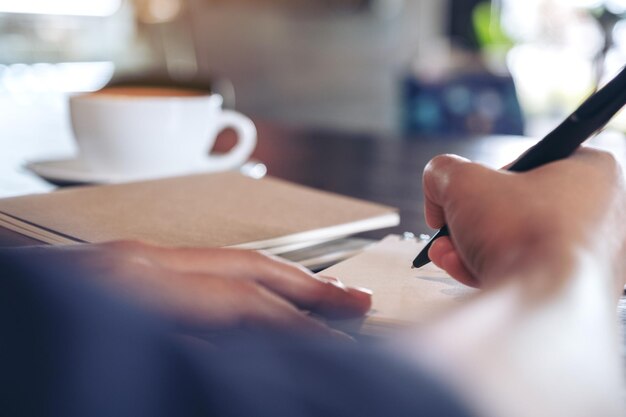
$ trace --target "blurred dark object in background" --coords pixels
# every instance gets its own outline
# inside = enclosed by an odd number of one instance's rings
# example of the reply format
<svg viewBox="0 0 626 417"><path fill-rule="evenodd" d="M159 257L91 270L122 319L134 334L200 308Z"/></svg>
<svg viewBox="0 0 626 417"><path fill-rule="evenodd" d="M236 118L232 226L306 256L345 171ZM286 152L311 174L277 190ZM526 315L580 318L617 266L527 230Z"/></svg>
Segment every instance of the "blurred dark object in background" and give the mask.
<svg viewBox="0 0 626 417"><path fill-rule="evenodd" d="M599 49L594 57L593 65L594 65L595 88L598 89L603 81L605 74L607 57L610 52L615 46L614 32L616 27L622 20L626 14L624 13L617 13L609 9L606 5L602 4L599 8L589 10L589 14L596 19L598 26L601 31L603 39L602 45Z"/></svg>
<svg viewBox="0 0 626 417"><path fill-rule="evenodd" d="M439 79L418 78L410 74L404 79L402 93L402 122L405 132L413 134L438 135L483 134L501 134L522 135L524 131L524 122L513 79L509 76L491 74L487 71L452 75Z"/></svg>
<svg viewBox="0 0 626 417"><path fill-rule="evenodd" d="M481 3L485 3L485 0L449 0L449 6L447 18L447 35L449 36L452 46L459 48L475 51L480 51L480 46L479 41L477 37L472 18L474 9Z"/></svg>
<svg viewBox="0 0 626 417"><path fill-rule="evenodd" d="M449 39L449 54L445 65L435 71L430 68L419 70L413 68L400 82L400 119L404 132L413 135L436 135L440 136L461 135L504 134L524 135L524 120L514 81L506 64L506 56L513 43L502 29L500 1L472 0L450 0L446 33Z"/></svg>

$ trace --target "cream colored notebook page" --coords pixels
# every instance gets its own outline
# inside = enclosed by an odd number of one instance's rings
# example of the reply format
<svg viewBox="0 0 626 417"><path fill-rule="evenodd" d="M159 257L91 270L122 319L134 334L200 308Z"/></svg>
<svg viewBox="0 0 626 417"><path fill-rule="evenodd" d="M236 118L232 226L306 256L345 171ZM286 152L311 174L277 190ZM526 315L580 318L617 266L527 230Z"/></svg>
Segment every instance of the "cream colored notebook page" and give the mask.
<svg viewBox="0 0 626 417"><path fill-rule="evenodd" d="M404 239L396 235L391 235L366 249L362 253L335 265L318 274L339 278L345 285L369 288L374 291L372 308L364 320L346 321L336 322L339 328L366 333L375 333L383 328L396 327L420 323L430 319L442 311L464 300L477 291L456 281L442 270L431 264L419 269L411 268L412 260L426 243L412 239Z"/></svg>

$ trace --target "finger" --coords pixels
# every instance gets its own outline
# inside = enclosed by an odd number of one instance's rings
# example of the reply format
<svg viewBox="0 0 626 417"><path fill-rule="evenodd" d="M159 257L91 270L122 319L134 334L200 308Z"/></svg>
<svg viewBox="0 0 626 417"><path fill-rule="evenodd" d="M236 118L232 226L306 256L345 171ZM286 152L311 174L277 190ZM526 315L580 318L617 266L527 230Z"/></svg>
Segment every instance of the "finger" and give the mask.
<svg viewBox="0 0 626 417"><path fill-rule="evenodd" d="M451 251L442 258L442 267L448 274L461 283L468 286L478 288L480 284L472 275L465 266L457 251Z"/></svg>
<svg viewBox="0 0 626 417"><path fill-rule="evenodd" d="M449 237L444 236L434 240L428 252L429 257L432 262L437 266L441 268L442 262L442 258L450 252L454 250Z"/></svg>
<svg viewBox="0 0 626 417"><path fill-rule="evenodd" d="M253 277L260 283L280 295L286 298L301 308L313 311L328 318L345 318L362 316L370 309L372 292L368 289L347 287L337 278L317 277L297 264L279 260L260 255L259 264L263 265L260 269L264 272L260 275L248 272Z"/></svg>
<svg viewBox="0 0 626 417"><path fill-rule="evenodd" d="M325 277L317 277L297 264L268 257L260 254L256 254L260 273L256 271L244 271L248 279L253 279L303 309L309 310L328 318L345 318L362 316L370 309L372 292L368 289L347 287L337 278L329 279Z"/></svg>
<svg viewBox="0 0 626 417"><path fill-rule="evenodd" d="M445 271L455 279L465 285L473 287L477 287L480 285L479 281L474 278L470 271L466 268L454 246L451 239L446 236L438 239L433 243L429 251L429 256L433 263Z"/></svg>
<svg viewBox="0 0 626 417"><path fill-rule="evenodd" d="M309 271L300 266L273 256L256 251L222 248L181 248L153 247L154 255L162 266L178 271L203 273L242 279L254 277L269 269L268 264L275 262L286 264L298 269L298 273L313 276Z"/></svg>
<svg viewBox="0 0 626 417"><path fill-rule="evenodd" d="M337 337L345 339L349 337L336 331L309 316L284 299L255 282L234 280L226 278L208 276L200 274L184 274L177 277L177 284L168 294L166 309L176 317L186 326L213 330L229 328L264 329L271 329L283 331L296 331L311 335L319 335Z"/></svg>
<svg viewBox="0 0 626 417"><path fill-rule="evenodd" d="M425 207L425 216L429 227L440 228L450 220L450 210L456 208L469 201L479 199L491 192L495 181L508 175L491 169L480 164L470 162L466 159L453 155L441 155L432 159L424 169L423 186L426 200Z"/></svg>
<svg viewBox="0 0 626 417"><path fill-rule="evenodd" d="M467 162L467 160L455 155L442 155L434 157L426 166L423 175L423 188L425 196L425 218L429 227L434 228L442 228L446 223L444 209L445 196L450 180L450 172L454 167Z"/></svg>
<svg viewBox="0 0 626 417"><path fill-rule="evenodd" d="M317 278L320 279L331 281L340 284L342 284L340 280L338 278L324 275L317 275Z"/></svg>
<svg viewBox="0 0 626 417"><path fill-rule="evenodd" d="M553 164L547 164L537 168L532 172L541 175L545 172L554 172L557 170L562 170L566 167L574 174L584 172L586 176L593 175L599 175L599 181L608 181L613 182L622 176L622 168L620 163L614 154L587 146L579 148L572 156ZM580 169L581 165L586 166L588 170Z"/></svg>
<svg viewBox="0 0 626 417"><path fill-rule="evenodd" d="M258 289L262 302L254 306L255 301L260 299L251 300L250 307L242 313L242 323L245 327L274 329L281 331L294 331L308 335L329 337L347 340L354 340L344 333L340 332L313 318L308 315L277 295L263 287L259 286Z"/></svg>
<svg viewBox="0 0 626 417"><path fill-rule="evenodd" d="M170 249L158 248L160 262L165 266L179 270L227 277L240 280L257 282L301 308L314 311L328 318L344 318L360 316L366 313L371 305L371 292L364 289L348 288L338 281L318 278L299 265L262 254L258 252L232 249Z"/></svg>

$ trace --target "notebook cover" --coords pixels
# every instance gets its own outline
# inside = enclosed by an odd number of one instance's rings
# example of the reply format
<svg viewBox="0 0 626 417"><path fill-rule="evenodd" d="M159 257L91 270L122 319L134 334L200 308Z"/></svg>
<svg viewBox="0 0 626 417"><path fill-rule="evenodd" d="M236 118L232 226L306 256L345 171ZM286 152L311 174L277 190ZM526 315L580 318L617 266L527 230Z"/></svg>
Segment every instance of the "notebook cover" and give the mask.
<svg viewBox="0 0 626 417"><path fill-rule="evenodd" d="M232 172L204 174L132 183L64 189L50 193L17 197L0 200L0 225L10 225L12 229L52 244L79 242L101 242L119 239L137 239L162 245L227 247L231 246L254 249L285 245L311 240L322 240L399 224L399 216L393 208L305 187L274 178L254 179Z"/></svg>

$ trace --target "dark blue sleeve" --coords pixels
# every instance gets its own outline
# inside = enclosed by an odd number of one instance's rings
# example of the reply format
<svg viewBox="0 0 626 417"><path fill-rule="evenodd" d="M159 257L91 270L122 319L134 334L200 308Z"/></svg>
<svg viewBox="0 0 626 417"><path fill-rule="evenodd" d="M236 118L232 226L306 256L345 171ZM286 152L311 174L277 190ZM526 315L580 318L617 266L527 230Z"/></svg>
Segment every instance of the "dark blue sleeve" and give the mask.
<svg viewBox="0 0 626 417"><path fill-rule="evenodd" d="M0 414L14 416L194 416L270 416L275 417L324 416L440 416L459 417L468 415L460 403L434 380L410 367L370 348L315 339L304 339L284 334L259 333L220 338L217 349L201 349L178 343L171 335L172 328L164 318L152 315L87 282L83 272L52 262L0 254Z"/></svg>
<svg viewBox="0 0 626 417"><path fill-rule="evenodd" d="M48 260L43 263L26 255L8 259L0 256L0 379L0 415L13 416L134 416L207 415L197 378L189 362L169 341L167 324L119 300L114 296L82 279L80 272Z"/></svg>
<svg viewBox="0 0 626 417"><path fill-rule="evenodd" d="M423 416L454 417L469 416L468 411L434 379L416 370L413 366L390 357L373 347L340 344L318 339L302 339L286 335L274 335L264 334L253 338L239 337L221 344L222 349L214 353L211 361L197 361L212 393L211 409L223 416L317 416L333 417L376 416Z"/></svg>

